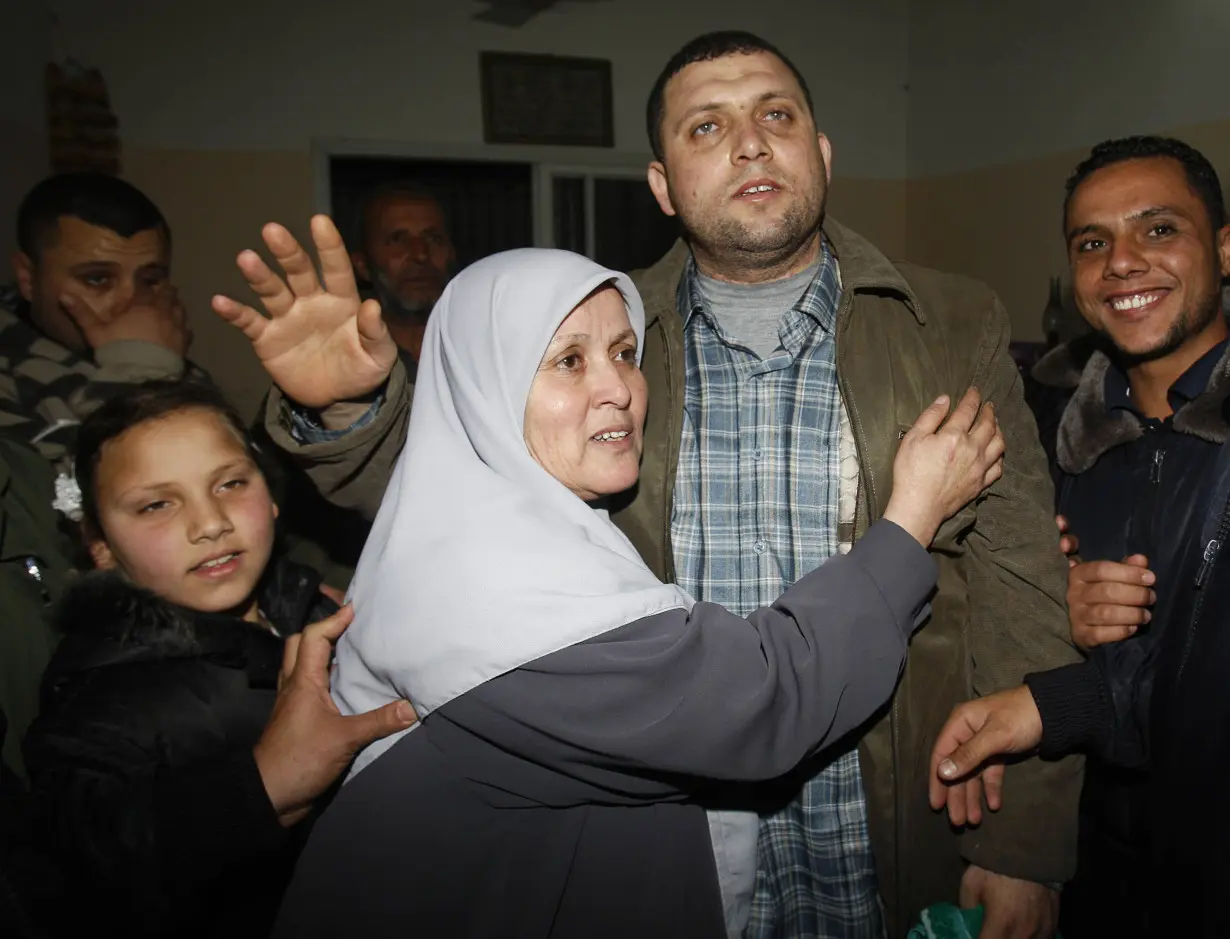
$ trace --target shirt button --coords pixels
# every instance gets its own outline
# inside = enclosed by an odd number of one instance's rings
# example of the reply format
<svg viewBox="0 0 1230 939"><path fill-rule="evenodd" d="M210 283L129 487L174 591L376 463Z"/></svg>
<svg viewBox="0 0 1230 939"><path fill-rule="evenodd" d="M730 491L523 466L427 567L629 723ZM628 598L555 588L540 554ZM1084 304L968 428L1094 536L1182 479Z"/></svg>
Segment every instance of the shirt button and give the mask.
<svg viewBox="0 0 1230 939"><path fill-rule="evenodd" d="M763 540L757 540L753 546L753 551L758 555L763 554L767 548L767 543Z"/></svg>
<svg viewBox="0 0 1230 939"><path fill-rule="evenodd" d="M758 447L752 451L752 456L755 461L760 461L763 457L763 452L762 448Z"/></svg>

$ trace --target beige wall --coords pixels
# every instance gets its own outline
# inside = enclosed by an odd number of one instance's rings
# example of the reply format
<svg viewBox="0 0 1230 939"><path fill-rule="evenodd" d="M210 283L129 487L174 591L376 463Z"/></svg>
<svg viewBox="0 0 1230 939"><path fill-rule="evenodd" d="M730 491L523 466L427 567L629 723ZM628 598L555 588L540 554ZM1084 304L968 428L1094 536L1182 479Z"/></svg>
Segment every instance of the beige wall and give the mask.
<svg viewBox="0 0 1230 939"><path fill-rule="evenodd" d="M275 220L287 225L298 237L305 238L313 204L312 164L308 152L235 152L133 149L124 151L125 176L157 202L171 224L174 235L173 274L187 308L194 339L191 356L210 373L246 415L254 414L268 382L245 337L211 312L209 299L216 292L245 301L255 301L233 260L243 248L263 249L259 231L266 222Z"/></svg>
<svg viewBox="0 0 1230 939"><path fill-rule="evenodd" d="M827 212L837 220L868 238L890 258L903 259L907 257L907 201L908 183L903 180L869 179L838 175L834 176L828 196Z"/></svg>
<svg viewBox="0 0 1230 939"><path fill-rule="evenodd" d="M1012 317L1014 337L1024 340L1042 339L1041 316L1048 297L1048 277L1068 274L1061 228L1061 213L1065 180L1090 149L1084 146L1048 156L950 175L911 180L907 185L907 253L910 260L981 279L997 291ZM1230 120L1179 127L1138 127L1138 133L1164 133L1182 139L1203 152L1213 164L1224 182L1230 179Z"/></svg>
<svg viewBox="0 0 1230 939"><path fill-rule="evenodd" d="M1106 138L1230 119L1230 97L1225 92L1224 76L1230 27L1230 4L1223 0L1032 0L1026 3L977 0L914 0L909 7L908 176L914 178L956 173L1080 149Z"/></svg>

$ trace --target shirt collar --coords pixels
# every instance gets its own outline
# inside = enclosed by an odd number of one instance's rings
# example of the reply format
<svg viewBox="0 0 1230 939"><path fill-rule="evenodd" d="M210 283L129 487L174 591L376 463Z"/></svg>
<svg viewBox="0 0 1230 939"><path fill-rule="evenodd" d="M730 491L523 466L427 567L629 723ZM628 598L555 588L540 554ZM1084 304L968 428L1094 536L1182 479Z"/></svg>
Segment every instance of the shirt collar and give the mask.
<svg viewBox="0 0 1230 939"><path fill-rule="evenodd" d="M841 289L839 273L836 260L826 239L822 235L820 247L820 262L816 273L791 310L811 317L824 329L831 334L835 331L838 303ZM689 253L678 289L678 306L686 329L694 316L700 314L709 317L693 256Z"/></svg>
<svg viewBox="0 0 1230 939"><path fill-rule="evenodd" d="M1230 340L1223 340L1207 352L1187 369L1171 386L1167 393L1168 402L1173 412L1177 412L1180 408L1205 392L1212 378L1215 368L1225 354ZM1112 361L1106 373L1104 392L1108 413L1122 408L1140 417L1140 413L1131 400L1129 382L1125 372Z"/></svg>

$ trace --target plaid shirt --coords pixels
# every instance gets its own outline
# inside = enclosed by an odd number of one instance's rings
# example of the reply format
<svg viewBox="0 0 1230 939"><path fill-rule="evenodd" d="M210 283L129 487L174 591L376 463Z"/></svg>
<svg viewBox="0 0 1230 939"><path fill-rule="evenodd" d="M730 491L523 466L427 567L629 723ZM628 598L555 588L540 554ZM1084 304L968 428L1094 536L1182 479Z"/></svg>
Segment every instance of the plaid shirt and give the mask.
<svg viewBox="0 0 1230 939"><path fill-rule="evenodd" d="M774 602L786 589L837 552L839 539L840 446L843 409L836 373L835 328L840 289L836 260L823 244L820 269L799 300L780 320L780 348L764 360L732 339L708 311L691 259L679 286L678 306L683 318L686 362L685 414L672 514L672 545L679 585L699 600L717 603L742 616ZM758 873L746 939L880 937L883 932L857 750L849 750L829 762L784 810L761 819L758 840Z"/></svg>

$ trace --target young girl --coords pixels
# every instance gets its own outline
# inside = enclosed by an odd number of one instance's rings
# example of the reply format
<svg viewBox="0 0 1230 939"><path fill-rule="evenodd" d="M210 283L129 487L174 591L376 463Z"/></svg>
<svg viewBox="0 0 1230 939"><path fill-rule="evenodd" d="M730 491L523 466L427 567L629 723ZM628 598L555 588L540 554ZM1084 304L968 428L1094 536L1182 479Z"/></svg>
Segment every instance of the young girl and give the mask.
<svg viewBox="0 0 1230 939"><path fill-rule="evenodd" d="M138 387L104 404L80 428L76 468L86 545L96 570L69 591L56 616L64 636L43 680L42 710L25 743L36 805L70 878L70 893L95 935L266 936L301 837L280 813L258 746L277 697L284 639L338 608L320 592L316 573L275 557L276 509L247 433L233 409L212 389L188 383L156 383Z"/></svg>

